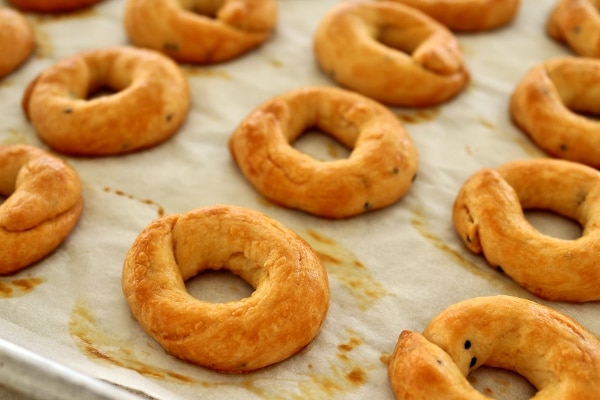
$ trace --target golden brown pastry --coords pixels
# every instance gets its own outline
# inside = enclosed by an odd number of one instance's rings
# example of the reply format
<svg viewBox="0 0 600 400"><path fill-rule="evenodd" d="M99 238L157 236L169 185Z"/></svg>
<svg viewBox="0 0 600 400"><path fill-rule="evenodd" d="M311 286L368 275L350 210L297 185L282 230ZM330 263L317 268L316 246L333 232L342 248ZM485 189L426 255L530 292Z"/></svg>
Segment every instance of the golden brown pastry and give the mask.
<svg viewBox="0 0 600 400"><path fill-rule="evenodd" d="M538 147L553 157L579 162L600 169L600 122L585 115L600 115L600 103L596 94L600 89L600 60L588 58L570 57L562 57L545 61L531 68L516 86L510 101L510 110L513 122L529 136Z"/></svg>
<svg viewBox="0 0 600 400"><path fill-rule="evenodd" d="M190 106L190 95L188 82L181 68L169 58L157 52L129 47L113 47L83 52L59 61L38 75L28 86L22 101L23 110L41 139L57 152L74 155L97 156L122 154L154 146L166 140L176 133L185 120ZM104 89L115 92L102 96L93 96Z"/></svg>
<svg viewBox="0 0 600 400"><path fill-rule="evenodd" d="M318 62L323 71L339 84L383 103L396 106L425 107L436 105L449 100L461 92L470 79L464 63L462 51L457 40L448 29L417 9L393 2L352 1L341 3L331 9L321 20L314 37L314 51Z"/></svg>
<svg viewBox="0 0 600 400"><path fill-rule="evenodd" d="M366 97L346 90L327 87L306 87L279 95L262 104L245 118L234 132L229 141L230 152L244 175L261 194L278 204L328 218L345 218L391 205L399 200L409 190L416 175L418 164L418 154L413 142L398 119L389 109ZM331 161L320 161L293 148L291 144L308 128L315 128L335 139L352 150L349 158Z"/></svg>
<svg viewBox="0 0 600 400"><path fill-rule="evenodd" d="M45 13L66 12L78 10L98 3L103 0L6 0L20 10L30 12Z"/></svg>
<svg viewBox="0 0 600 400"><path fill-rule="evenodd" d="M417 9L423 12L433 18L453 31L460 32L475 32L491 30L507 25L515 18L519 8L520 0L384 0L389 1L398 2Z"/></svg>
<svg viewBox="0 0 600 400"><path fill-rule="evenodd" d="M123 290L133 314L143 328L172 355L207 368L225 372L248 372L285 360L306 346L317 334L326 315L329 305L329 285L326 271L313 249L295 233L274 220L254 210L235 206L215 205L157 219L146 227L133 244L125 260L122 278ZM238 301L211 303L196 299L186 291L185 281L209 269L217 270L226 269L248 282L255 290L251 296Z"/></svg>
<svg viewBox="0 0 600 400"><path fill-rule="evenodd" d="M483 365L517 372L538 389L535 399L560 400L596 400L600 391L600 343L596 337L573 319L548 307L528 300L507 296L490 296L465 300L452 305L445 309L430 322L422 334L409 330L402 331L388 367L390 383L397 399L429 400L434 399L465 399L480 400L489 399L470 385L466 378L468 374Z"/></svg>
<svg viewBox="0 0 600 400"><path fill-rule="evenodd" d="M549 36L555 40L565 44L577 55L587 57L600 57L600 1L596 0L557 0L556 5L549 16L546 28Z"/></svg>
<svg viewBox="0 0 600 400"><path fill-rule="evenodd" d="M0 196L7 197L0 205L0 274L7 274L15 272L40 260L56 249L70 233L78 221L82 211L83 204L80 179L76 171L60 159L43 150L27 145L0 145Z"/></svg>
<svg viewBox="0 0 600 400"><path fill-rule="evenodd" d="M466 181L456 197L453 210L453 223L460 237L471 252L483 254L492 267L502 271L527 290L544 299L560 301L583 302L600 300L600 267L595 256L600 248L600 172L590 167L570 161L554 159L531 159L512 161L493 169L483 168L475 173ZM566 240L544 235L532 226L524 216L523 209L539 209L557 213L578 222L583 227L583 235L575 240Z"/></svg>
<svg viewBox="0 0 600 400"><path fill-rule="evenodd" d="M17 11L8 8L0 7L0 77L4 77L21 65L29 58L35 46L34 35L32 28L25 17Z"/></svg>
<svg viewBox="0 0 600 400"><path fill-rule="evenodd" d="M237 57L257 47L269 39L277 22L277 4L275 0L199 0L184 2L176 0L127 0L124 18L125 28L130 39L134 45L160 51L179 62L202 64L209 64L227 61Z"/></svg>

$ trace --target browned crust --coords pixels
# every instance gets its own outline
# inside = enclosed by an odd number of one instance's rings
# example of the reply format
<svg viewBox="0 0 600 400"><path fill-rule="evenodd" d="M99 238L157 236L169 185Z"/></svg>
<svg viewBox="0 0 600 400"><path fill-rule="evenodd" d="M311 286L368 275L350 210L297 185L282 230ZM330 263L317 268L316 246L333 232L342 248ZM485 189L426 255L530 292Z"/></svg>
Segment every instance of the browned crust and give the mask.
<svg viewBox="0 0 600 400"><path fill-rule="evenodd" d="M0 58L0 77L4 77L13 71L25 62L29 58L33 51L35 44L34 33L28 21L22 14L17 11L6 8L0 7L0 30L2 33L0 36L0 54L3 54Z"/></svg>
<svg viewBox="0 0 600 400"><path fill-rule="evenodd" d="M469 74L463 60L462 50L456 38L448 29L420 11L399 3L385 2L363 2L344 2L332 8L321 20L314 36L314 53L321 69L340 85L365 95L385 104L397 106L424 107L436 105L449 100L461 92L469 81Z"/></svg>
<svg viewBox="0 0 600 400"><path fill-rule="evenodd" d="M435 316L421 334L408 330L401 333L388 366L388 373L391 384L397 399L411 398L416 400L437 398L452 399L472 399L483 400L488 398L472 387L466 378L469 373L483 365L511 370L520 374L538 389L538 397L569 399L595 399L600 388L600 343L596 337L573 319L546 306L521 298L506 296L489 296L469 299L453 304Z"/></svg>
<svg viewBox="0 0 600 400"><path fill-rule="evenodd" d="M5 274L17 271L45 257L60 245L75 226L82 212L83 202L81 195L81 185L78 174L62 160L38 148L22 145L0 145L0 194L7 197L0 207L0 273Z"/></svg>
<svg viewBox="0 0 600 400"><path fill-rule="evenodd" d="M269 39L277 23L277 3L273 0L226 0L215 10L197 10L214 14L214 18L183 9L177 0L127 0L124 18L125 27L130 40L135 45L160 51L179 62L199 64L209 64L227 61L237 57L257 47ZM209 2L205 2L204 8L209 8Z"/></svg>
<svg viewBox="0 0 600 400"><path fill-rule="evenodd" d="M63 59L39 74L29 85L23 94L22 105L23 109L41 139L56 151L72 155L98 156L121 154L139 150L160 144L175 134L186 119L190 105L189 84L181 68L169 58L157 52L129 47L114 47L85 52ZM111 87L117 94L87 100L89 91L102 86Z"/></svg>
<svg viewBox="0 0 600 400"><path fill-rule="evenodd" d="M600 249L600 232L597 228L600 221L600 171L571 161L551 159L514 160L495 169L484 168L476 172L464 183L455 200L453 208L453 220L456 230L468 249L475 253L482 253L493 268L501 270L523 287L541 298L559 301L583 302L600 300L600 269L594 256ZM541 209L557 213L581 223L584 235L576 240L564 240L544 235L532 226L524 216L523 209Z"/></svg>
<svg viewBox="0 0 600 400"><path fill-rule="evenodd" d="M232 372L248 372L282 361L296 353L310 342L318 332L329 307L329 286L326 272L317 255L307 243L296 234L265 215L249 209L231 206L216 205L190 211L182 215L172 215L161 218L148 225L135 241L125 260L122 279L123 290L133 314L144 329L170 353L180 358L214 370ZM207 269L227 269L241 277L254 287L255 291L249 298L225 303L213 303L201 302L187 293L184 281Z"/></svg>
<svg viewBox="0 0 600 400"><path fill-rule="evenodd" d="M513 21L518 12L521 0L412 0L390 0L418 9L433 18L453 31L460 32L477 32L491 30L502 27Z"/></svg>
<svg viewBox="0 0 600 400"><path fill-rule="evenodd" d="M306 87L277 96L261 105L242 121L231 137L229 143L230 152L244 175L261 194L279 204L329 218L345 218L388 206L396 202L408 192L416 175L418 164L418 155L413 142L395 115L385 107L364 96L341 89L322 87ZM338 140L352 150L349 158L325 162L317 160L293 148L290 144L308 128L316 128Z"/></svg>
<svg viewBox="0 0 600 400"><path fill-rule="evenodd" d="M510 99L510 114L516 125L533 140L538 147L551 156L585 164L596 168L600 168L600 123L592 118L587 118L584 114L600 115L600 103L594 95L600 88L600 60L588 58L572 57L561 57L545 61L531 68L518 83Z"/></svg>
<svg viewBox="0 0 600 400"><path fill-rule="evenodd" d="M548 35L553 39L568 46L574 53L580 56L591 57L596 58L600 57L600 15L598 10L600 6L600 2L596 0L558 0L556 5L548 17L546 28Z"/></svg>

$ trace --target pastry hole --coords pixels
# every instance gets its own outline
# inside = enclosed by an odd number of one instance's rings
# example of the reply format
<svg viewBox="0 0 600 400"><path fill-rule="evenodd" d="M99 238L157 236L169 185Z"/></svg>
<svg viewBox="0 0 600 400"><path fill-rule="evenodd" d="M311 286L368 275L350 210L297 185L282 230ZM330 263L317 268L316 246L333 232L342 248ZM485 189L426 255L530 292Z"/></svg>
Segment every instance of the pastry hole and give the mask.
<svg viewBox="0 0 600 400"><path fill-rule="evenodd" d="M107 85L102 85L100 86L95 88L91 88L88 92L86 98L86 100L90 100L97 99L102 97L109 96L113 95L119 92L120 90L111 87Z"/></svg>
<svg viewBox="0 0 600 400"><path fill-rule="evenodd" d="M202 272L196 276L189 279L185 282L188 292L194 297L202 301L214 303L223 303L233 301L237 301L251 296L255 289L244 280L228 270L223 269L221 270L207 270Z"/></svg>
<svg viewBox="0 0 600 400"><path fill-rule="evenodd" d="M600 122L600 112L598 113L587 112L575 110L571 109L572 112L580 116L593 121Z"/></svg>
<svg viewBox="0 0 600 400"><path fill-rule="evenodd" d="M292 143L292 147L320 161L331 161L345 159L350 156L351 150L335 139L328 135L316 130L307 130Z"/></svg>
<svg viewBox="0 0 600 400"><path fill-rule="evenodd" d="M586 118L594 119L598 119L600 115L600 107L595 95L600 88L598 84L596 68L585 64L574 63L567 66L546 65L546 72L551 81L563 104L567 108L572 112Z"/></svg>
<svg viewBox="0 0 600 400"><path fill-rule="evenodd" d="M582 236L583 232L582 227L575 221L553 212L541 210L525 210L524 213L525 217L531 225L541 233L555 238L567 240L575 240Z"/></svg>
<svg viewBox="0 0 600 400"><path fill-rule="evenodd" d="M474 388L486 396L499 400L523 400L532 398L537 393L537 389L526 379L518 373L504 369L482 366L468 375L467 379Z"/></svg>
<svg viewBox="0 0 600 400"><path fill-rule="evenodd" d="M375 37L376 41L385 46L397 51L412 55L418 47L420 45L427 39L427 35L426 31L422 32L421 34L415 35L413 31L399 27L388 26L380 28Z"/></svg>
<svg viewBox="0 0 600 400"><path fill-rule="evenodd" d="M225 0L212 0L206 1L188 0L184 1L182 5L184 9L195 14L214 19L216 18L218 13L219 9L223 7Z"/></svg>

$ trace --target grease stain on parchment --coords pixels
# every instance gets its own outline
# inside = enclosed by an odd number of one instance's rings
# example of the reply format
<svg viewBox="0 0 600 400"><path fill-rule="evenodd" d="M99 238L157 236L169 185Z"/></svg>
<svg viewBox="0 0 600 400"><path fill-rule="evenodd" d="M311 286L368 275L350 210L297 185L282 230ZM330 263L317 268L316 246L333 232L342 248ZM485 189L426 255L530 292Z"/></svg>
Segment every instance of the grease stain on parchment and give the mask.
<svg viewBox="0 0 600 400"><path fill-rule="evenodd" d="M27 134L24 132L15 128L10 128L7 130L7 134L1 141L2 144L12 145L13 144L28 144L29 142Z"/></svg>
<svg viewBox="0 0 600 400"><path fill-rule="evenodd" d="M78 298L71 312L69 323L69 332L81 352L89 358L107 364L133 370L144 376L160 379L169 380L186 383L192 383L193 379L185 375L176 373L166 369L150 365L140 360L130 343L108 330L103 330L101 325L93 314L91 306L82 298Z"/></svg>
<svg viewBox="0 0 600 400"><path fill-rule="evenodd" d="M509 280L505 280L503 276L498 276L498 273L483 270L479 265L469 260L459 251L453 248L436 235L429 230L427 218L423 209L420 205L411 210L411 224L421 236L428 240L431 244L446 254L465 270L473 275L484 279L501 291L518 295L522 295L522 290L513 282Z"/></svg>
<svg viewBox="0 0 600 400"><path fill-rule="evenodd" d="M11 298L23 296L29 293L33 290L40 285L45 282L45 279L37 277L28 277L24 278L9 279L0 278L0 298Z"/></svg>
<svg viewBox="0 0 600 400"><path fill-rule="evenodd" d="M231 76L226 70L195 66L187 65L183 67L184 72L189 76L195 77L216 78L227 80L232 80Z"/></svg>
<svg viewBox="0 0 600 400"><path fill-rule="evenodd" d="M415 124L432 121L439 115L439 108L429 108L425 109L420 109L408 112L400 111L395 112L396 117L402 122L408 124Z"/></svg>
<svg viewBox="0 0 600 400"><path fill-rule="evenodd" d="M165 215L165 211L163 206L156 202L150 199L142 199L138 198L131 194L129 194L119 189L113 189L106 186L103 190L108 193L112 193L116 195L125 197L131 200L133 200L146 205L149 205L156 208L158 216L161 217Z"/></svg>
<svg viewBox="0 0 600 400"><path fill-rule="evenodd" d="M481 117L480 116L479 121L481 124L483 126L489 129L490 130L494 130L496 129L496 125L494 123L483 117Z"/></svg>
<svg viewBox="0 0 600 400"><path fill-rule="evenodd" d="M277 59L271 58L272 59L268 59L268 63L272 66L276 68L280 68L283 67L284 63L281 61Z"/></svg>
<svg viewBox="0 0 600 400"><path fill-rule="evenodd" d="M339 145L338 145L334 143L328 143L326 149L327 155L332 159L336 160L346 158L348 158L348 152L345 148L343 152L342 150Z"/></svg>
<svg viewBox="0 0 600 400"><path fill-rule="evenodd" d="M387 352L382 352L379 359L382 364L387 368L391 360L392 354Z"/></svg>
<svg viewBox="0 0 600 400"><path fill-rule="evenodd" d="M357 259L350 251L342 246L333 239L313 230L309 229L307 231L308 236L307 239L325 266L328 274L332 276L345 287L356 301L358 307L361 311L365 311L372 307L378 300L390 294L362 262Z"/></svg>
<svg viewBox="0 0 600 400"><path fill-rule="evenodd" d="M34 54L35 58L39 59L52 58L55 52L54 45L51 38L49 34L39 27L35 25L33 25L34 34L35 38L35 45Z"/></svg>
<svg viewBox="0 0 600 400"><path fill-rule="evenodd" d="M299 393L293 396L289 395L276 398L278 399L292 399L296 400L312 398L326 398L345 393L349 393L356 390L367 382L370 372L380 369L380 364L377 362L371 362L360 355L357 350L364 344L363 340L357 333L350 329L346 329L343 341L336 346L336 350L335 357L325 357L328 363L326 372L314 371L310 365L305 374L308 380L300 380L298 383Z"/></svg>
<svg viewBox="0 0 600 400"><path fill-rule="evenodd" d="M71 312L69 324L69 332L80 351L90 359L102 364L129 369L135 371L141 375L151 379L167 381L188 385L197 385L207 388L229 387L236 385L256 394L262 395L266 392L254 384L251 379L244 376L237 382L226 380L219 381L218 377L213 380L202 380L183 374L143 361L144 356L142 351L134 349L134 344L119 336L114 329L104 328L103 323L94 316L92 308L84 298L78 298ZM117 385L128 390L138 392L137 390L130 389L121 385ZM153 397L144 394L148 399Z"/></svg>
<svg viewBox="0 0 600 400"><path fill-rule="evenodd" d="M70 314L69 333L79 350L90 359L99 363L133 370L148 378L173 382L190 386L196 385L204 389L240 388L258 396L278 400L315 398L353 391L367 382L369 373L381 368L380 363L370 361L356 351L364 342L357 333L350 329L346 329L341 342L335 346L336 354L322 355L325 365L319 370L309 363L304 370L296 369L291 377L283 377L271 378L261 372L242 374L222 374L199 368L211 375L209 379L201 379L186 375L143 361L144 352L155 351L155 345L150 345L151 349L144 351L133 349L140 342L132 343L119 336L117 331L107 323L97 319L90 304L83 298L79 298L75 303ZM152 397L142 393L145 398L152 399ZM139 391L118 385L128 390ZM277 391L272 389L278 384Z"/></svg>

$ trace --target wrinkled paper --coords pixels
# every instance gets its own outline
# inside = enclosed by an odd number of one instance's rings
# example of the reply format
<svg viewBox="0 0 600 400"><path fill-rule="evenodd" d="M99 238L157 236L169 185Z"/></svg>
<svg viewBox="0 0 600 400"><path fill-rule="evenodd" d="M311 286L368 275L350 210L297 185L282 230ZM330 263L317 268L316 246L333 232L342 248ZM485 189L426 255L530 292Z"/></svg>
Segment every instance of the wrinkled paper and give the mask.
<svg viewBox="0 0 600 400"><path fill-rule="evenodd" d="M172 139L154 148L128 155L96 158L63 157L81 174L85 207L79 223L62 246L43 261L16 274L0 278L0 337L54 361L147 398L165 399L236 398L295 398L392 399L386 364L402 329L422 330L432 317L451 304L475 296L506 294L532 299L572 316L596 335L600 335L600 305L542 301L490 268L482 257L469 253L458 238L451 221L452 204L461 185L475 170L517 159L546 156L509 121L508 98L527 69L551 57L570 54L569 49L553 41L545 34L545 23L554 0L523 1L515 21L505 28L485 33L458 35L472 79L460 96L440 106L422 110L394 108L417 146L420 158L418 177L407 196L386 209L343 220L328 220L276 206L260 196L243 177L228 152L227 141L235 127L250 111L275 95L307 85L336 85L318 69L312 50L312 36L322 16L339 1L333 0L280 0L278 25L271 39L260 48L230 62L212 66L183 66L192 90L192 106L185 124ZM331 307L320 333L302 352L281 363L254 373L239 375L219 374L172 358L133 320L121 289L121 268L128 249L140 231L156 217L219 203L245 206L268 214L306 239L321 256L330 278ZM22 113L20 102L24 88L40 72L62 58L84 50L128 44L122 21L125 1L107 0L88 10L60 16L27 15L35 29L37 50L24 66L0 82L0 144L24 143L46 148ZM188 289L197 297L212 301L225 301L249 296L253 289L230 274L208 272L188 281ZM525 398L535 390L520 377L506 371L483 368L468 377L481 392L499 399ZM295 147L324 160L347 155L347 150L320 134L302 136ZM582 231L573 223L545 213L527 213L535 225L548 234L577 237Z"/></svg>

